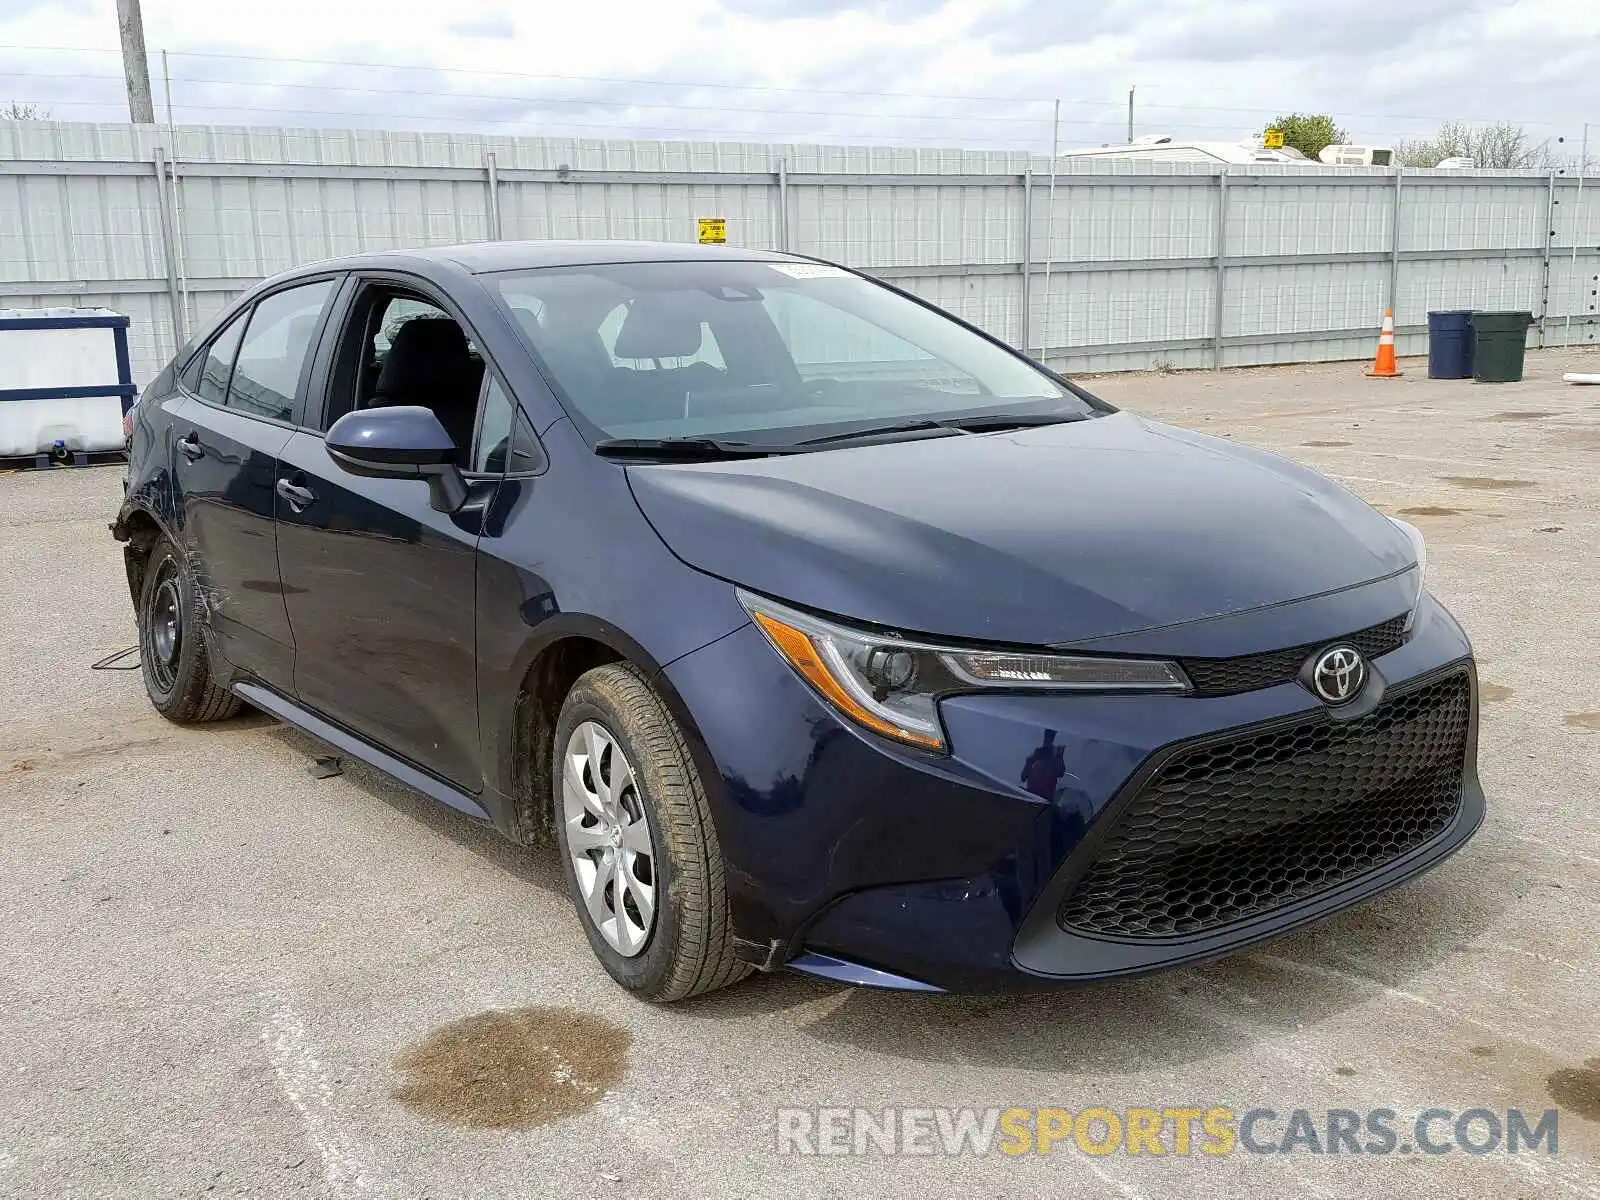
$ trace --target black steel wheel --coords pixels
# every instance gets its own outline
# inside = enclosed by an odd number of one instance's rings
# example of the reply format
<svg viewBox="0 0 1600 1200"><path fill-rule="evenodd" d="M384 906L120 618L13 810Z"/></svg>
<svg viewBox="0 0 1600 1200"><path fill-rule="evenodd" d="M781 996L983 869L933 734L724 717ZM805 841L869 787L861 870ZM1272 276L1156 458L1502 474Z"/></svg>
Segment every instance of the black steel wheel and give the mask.
<svg viewBox="0 0 1600 1200"><path fill-rule="evenodd" d="M177 723L202 723L229 718L239 711L242 701L215 680L202 630L203 612L186 561L169 539L163 536L153 546L144 577L139 608L139 645L143 679L152 704L164 716Z"/></svg>

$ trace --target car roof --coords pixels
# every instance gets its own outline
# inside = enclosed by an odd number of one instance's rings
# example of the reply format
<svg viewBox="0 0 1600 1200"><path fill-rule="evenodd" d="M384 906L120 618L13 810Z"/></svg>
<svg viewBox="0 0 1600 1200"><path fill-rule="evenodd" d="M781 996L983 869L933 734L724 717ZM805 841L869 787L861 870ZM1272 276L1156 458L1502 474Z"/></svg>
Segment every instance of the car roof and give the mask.
<svg viewBox="0 0 1600 1200"><path fill-rule="evenodd" d="M354 269L434 263L451 265L474 274L562 266L661 261L800 261L795 256L756 249L668 242L587 240L549 240L485 242L375 252L346 257L318 266Z"/></svg>

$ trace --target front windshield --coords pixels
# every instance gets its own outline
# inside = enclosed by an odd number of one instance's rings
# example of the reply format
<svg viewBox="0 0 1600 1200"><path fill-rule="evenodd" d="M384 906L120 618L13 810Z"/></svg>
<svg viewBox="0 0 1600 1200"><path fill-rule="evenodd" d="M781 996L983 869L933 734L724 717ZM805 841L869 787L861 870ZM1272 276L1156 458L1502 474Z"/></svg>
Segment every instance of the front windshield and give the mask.
<svg viewBox="0 0 1600 1200"><path fill-rule="evenodd" d="M498 277L498 289L579 421L594 439L751 438L778 445L845 430L978 413L1060 414L1067 419L1092 413L1093 407L1024 360L934 311L839 268L806 262L694 261L611 264L542 269Z"/></svg>

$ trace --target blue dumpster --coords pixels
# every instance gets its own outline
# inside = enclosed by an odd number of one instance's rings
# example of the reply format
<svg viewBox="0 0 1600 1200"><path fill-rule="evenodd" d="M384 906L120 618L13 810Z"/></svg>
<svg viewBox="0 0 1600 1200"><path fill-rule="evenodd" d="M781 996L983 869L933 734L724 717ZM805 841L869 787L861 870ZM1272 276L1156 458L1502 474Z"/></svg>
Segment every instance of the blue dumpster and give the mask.
<svg viewBox="0 0 1600 1200"><path fill-rule="evenodd" d="M1473 339L1471 329L1471 310L1450 310L1446 311L1429 311L1428 316L1429 343L1428 366L1428 377L1436 379L1458 379L1471 378L1473 374Z"/></svg>

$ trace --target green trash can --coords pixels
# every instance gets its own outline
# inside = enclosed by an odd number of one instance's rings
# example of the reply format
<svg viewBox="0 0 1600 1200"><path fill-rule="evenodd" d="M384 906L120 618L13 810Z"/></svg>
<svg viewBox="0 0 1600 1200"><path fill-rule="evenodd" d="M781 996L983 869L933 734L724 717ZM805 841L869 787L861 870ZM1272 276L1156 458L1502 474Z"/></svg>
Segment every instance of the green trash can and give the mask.
<svg viewBox="0 0 1600 1200"><path fill-rule="evenodd" d="M1470 315L1473 345L1473 380L1480 382L1506 382L1519 381L1523 378L1527 331L1533 320L1531 312L1497 312L1475 311Z"/></svg>

